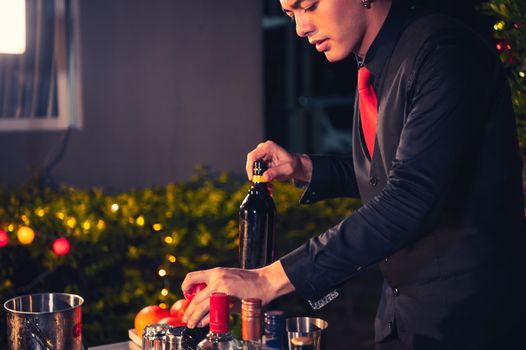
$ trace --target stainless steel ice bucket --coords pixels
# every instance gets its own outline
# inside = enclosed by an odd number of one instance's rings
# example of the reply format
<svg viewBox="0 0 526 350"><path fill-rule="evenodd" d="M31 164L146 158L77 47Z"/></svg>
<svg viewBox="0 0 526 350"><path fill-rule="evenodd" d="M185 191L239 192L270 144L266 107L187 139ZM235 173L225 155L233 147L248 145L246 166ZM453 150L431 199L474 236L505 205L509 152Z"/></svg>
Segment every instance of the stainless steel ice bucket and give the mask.
<svg viewBox="0 0 526 350"><path fill-rule="evenodd" d="M7 327L8 345L10 350L82 350L82 335L81 306L84 300L80 296L62 293L45 293L19 296L5 302L4 307L7 312Z"/></svg>

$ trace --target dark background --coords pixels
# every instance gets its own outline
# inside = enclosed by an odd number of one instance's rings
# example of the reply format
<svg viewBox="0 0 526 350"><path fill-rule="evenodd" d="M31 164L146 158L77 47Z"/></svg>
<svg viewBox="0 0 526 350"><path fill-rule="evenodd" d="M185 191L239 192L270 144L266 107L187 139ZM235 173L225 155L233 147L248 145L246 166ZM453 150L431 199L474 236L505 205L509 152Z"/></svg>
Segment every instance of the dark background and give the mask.
<svg viewBox="0 0 526 350"><path fill-rule="evenodd" d="M354 56L343 61L334 63L327 62L324 55L315 51L305 38L296 37L294 25L283 15L279 1L263 0L264 73L265 95L264 104L265 136L293 151L312 153L344 153L350 150L350 132L356 82L356 65ZM450 0L417 0L412 2L416 5L429 7L456 18L465 23L487 40L491 41L493 20L479 15L477 8L483 2L479 0L454 1Z"/></svg>

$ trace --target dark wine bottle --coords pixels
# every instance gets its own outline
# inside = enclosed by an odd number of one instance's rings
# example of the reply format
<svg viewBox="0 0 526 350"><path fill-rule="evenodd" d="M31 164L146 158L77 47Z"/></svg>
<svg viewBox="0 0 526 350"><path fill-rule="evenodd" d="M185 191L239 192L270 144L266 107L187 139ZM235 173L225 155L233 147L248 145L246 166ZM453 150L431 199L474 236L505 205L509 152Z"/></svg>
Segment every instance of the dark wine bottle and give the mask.
<svg viewBox="0 0 526 350"><path fill-rule="evenodd" d="M262 267L271 263L274 259L274 248L276 209L270 192L269 184L263 181L263 173L266 169L266 164L262 161L255 161L253 168L253 183L240 207L239 214L239 257L241 269L250 269Z"/></svg>

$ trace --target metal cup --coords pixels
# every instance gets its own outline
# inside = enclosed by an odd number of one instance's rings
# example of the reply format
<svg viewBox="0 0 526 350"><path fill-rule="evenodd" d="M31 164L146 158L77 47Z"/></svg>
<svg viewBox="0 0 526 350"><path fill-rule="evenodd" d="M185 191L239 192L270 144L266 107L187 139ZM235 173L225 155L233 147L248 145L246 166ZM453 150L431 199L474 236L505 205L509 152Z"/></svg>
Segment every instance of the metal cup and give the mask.
<svg viewBox="0 0 526 350"><path fill-rule="evenodd" d="M44 293L15 297L5 302L4 307L7 312L7 326L8 350L82 350L82 335L81 306L84 301L79 295L60 293Z"/></svg>
<svg viewBox="0 0 526 350"><path fill-rule="evenodd" d="M322 319L317 318L305 317L297 317L293 318L286 318L286 328L288 339L288 343L289 349L292 349L292 339L300 337L310 337L313 341L314 345L314 349L320 350L321 346L321 337L322 331L328 327L328 322Z"/></svg>

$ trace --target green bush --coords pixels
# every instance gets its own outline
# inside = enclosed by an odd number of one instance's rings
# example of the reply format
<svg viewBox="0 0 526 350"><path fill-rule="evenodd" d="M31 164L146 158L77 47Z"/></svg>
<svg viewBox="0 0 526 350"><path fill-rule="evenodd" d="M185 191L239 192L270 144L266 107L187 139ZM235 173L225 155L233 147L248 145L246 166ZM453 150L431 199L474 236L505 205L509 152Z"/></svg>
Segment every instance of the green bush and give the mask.
<svg viewBox="0 0 526 350"><path fill-rule="evenodd" d="M67 292L81 295L85 300L83 307L83 335L90 346L127 339L127 329L132 328L135 313L145 305L164 303L168 306L181 296L180 285L186 273L192 270L222 266L237 266L238 208L249 186L247 182L227 174L213 175L201 169L195 178L187 182L111 195L105 194L101 189L85 190L64 186L57 190L30 185L17 189L0 191L0 228L9 233L9 244L0 249L0 298L1 302L18 295L41 292ZM336 200L300 207L297 201L302 191L288 184L276 183L274 187L274 199L278 208L277 255L282 255L315 234L335 224L359 206L359 202L351 199ZM52 242L61 236L67 237L71 243L71 250L66 256L58 256L51 250ZM25 225L35 230L35 240L29 245L21 245L16 238L17 228ZM0 347L5 344L6 316L2 314ZM158 275L161 268L167 271L165 278ZM168 290L167 296L160 295L163 288Z"/></svg>

